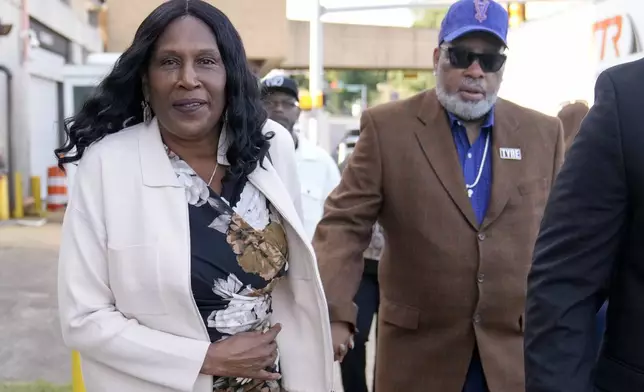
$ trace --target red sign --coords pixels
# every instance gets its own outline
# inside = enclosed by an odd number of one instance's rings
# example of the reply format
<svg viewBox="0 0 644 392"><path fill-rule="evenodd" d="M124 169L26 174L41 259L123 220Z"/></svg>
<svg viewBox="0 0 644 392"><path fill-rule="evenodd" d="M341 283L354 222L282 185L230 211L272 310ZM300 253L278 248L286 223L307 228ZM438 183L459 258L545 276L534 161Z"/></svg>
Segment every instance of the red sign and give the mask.
<svg viewBox="0 0 644 392"><path fill-rule="evenodd" d="M622 35L623 19L622 15L618 15L613 17L601 20L593 24L593 33L601 32L600 49L600 60L604 60L606 53L606 42L609 30L613 29L614 33L610 39L612 48L616 57L620 57L619 46L619 41Z"/></svg>

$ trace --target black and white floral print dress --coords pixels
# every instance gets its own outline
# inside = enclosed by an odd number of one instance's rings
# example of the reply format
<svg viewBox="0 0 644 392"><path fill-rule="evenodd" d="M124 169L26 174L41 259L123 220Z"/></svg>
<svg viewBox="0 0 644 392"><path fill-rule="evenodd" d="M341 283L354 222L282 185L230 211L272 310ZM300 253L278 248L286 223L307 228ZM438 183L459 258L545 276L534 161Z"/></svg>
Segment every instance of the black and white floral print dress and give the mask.
<svg viewBox="0 0 644 392"><path fill-rule="evenodd" d="M166 148L170 160L180 183L185 189L189 213L191 245L191 274L192 290L197 306L206 326L212 342L220 341L238 333L250 331L265 331L270 328L269 317L272 313L271 293L278 280L284 277L288 268L287 240L280 218L275 210L262 194L245 178L234 180L224 179L221 196L212 191L185 161ZM270 392L281 391L280 382L220 377L215 377L213 390L217 392ZM279 355L276 363L268 371L279 372Z"/></svg>

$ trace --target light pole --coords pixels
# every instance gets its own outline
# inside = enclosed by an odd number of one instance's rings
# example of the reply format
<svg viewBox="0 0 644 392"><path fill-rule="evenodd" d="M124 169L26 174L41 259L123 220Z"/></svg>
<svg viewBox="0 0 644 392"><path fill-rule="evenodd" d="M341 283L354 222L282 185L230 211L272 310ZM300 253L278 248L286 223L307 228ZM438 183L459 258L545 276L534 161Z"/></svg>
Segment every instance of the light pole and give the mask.
<svg viewBox="0 0 644 392"><path fill-rule="evenodd" d="M324 45L323 40L323 24L321 18L325 15L333 13L362 11L395 9L406 8L442 8L451 4L455 1L445 0L433 0L422 2L403 4L385 4L365 6L359 6L337 7L332 8L324 7L320 4L320 0L309 0L311 5L310 24L310 40L309 89L313 103L313 108L316 108L316 103L321 103L321 97L323 85L323 49Z"/></svg>
<svg viewBox="0 0 644 392"><path fill-rule="evenodd" d="M321 112L323 105L323 91L324 79L323 56L324 45L323 40L323 28L321 18L323 11L319 0L310 0L312 5L310 24L310 37L309 83L309 92L311 99L311 111L309 116L308 129L308 138L313 144L318 144L318 132Z"/></svg>
<svg viewBox="0 0 644 392"><path fill-rule="evenodd" d="M332 13L345 12L407 8L426 8L443 7L454 2L447 0L434 0L430 2L403 4L390 4L366 6L360 6L329 8L324 7L320 4L320 0L309 0L311 5L310 15L309 72L309 91L312 105L308 120L308 126L307 137L312 143L317 144L320 125L320 115L323 109L324 69L324 49L322 16Z"/></svg>

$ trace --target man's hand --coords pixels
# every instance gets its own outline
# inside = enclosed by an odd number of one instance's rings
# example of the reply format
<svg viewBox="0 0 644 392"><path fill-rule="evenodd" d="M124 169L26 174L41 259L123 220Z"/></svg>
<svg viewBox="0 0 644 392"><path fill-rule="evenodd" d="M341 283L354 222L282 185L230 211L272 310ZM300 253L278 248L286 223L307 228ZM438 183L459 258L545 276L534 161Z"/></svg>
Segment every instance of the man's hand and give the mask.
<svg viewBox="0 0 644 392"><path fill-rule="evenodd" d="M354 340L353 335L351 332L351 327L348 323L344 322L332 322L331 327L334 355L334 360L341 362L348 351L354 347Z"/></svg>

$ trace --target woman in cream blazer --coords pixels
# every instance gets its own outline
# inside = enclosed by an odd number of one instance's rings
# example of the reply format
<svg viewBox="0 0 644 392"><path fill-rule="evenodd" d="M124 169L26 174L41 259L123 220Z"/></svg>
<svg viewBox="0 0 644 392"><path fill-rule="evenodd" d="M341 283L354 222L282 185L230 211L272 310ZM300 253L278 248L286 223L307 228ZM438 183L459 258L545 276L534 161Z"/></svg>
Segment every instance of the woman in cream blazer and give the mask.
<svg viewBox="0 0 644 392"><path fill-rule="evenodd" d="M79 161L72 194L64 218L59 265L59 304L63 338L69 347L81 353L83 378L88 392L250 391L329 392L333 386L333 356L327 307L313 251L300 220L300 186L297 178L293 140L285 129L269 119L261 108L257 83L248 68L241 40L226 16L204 1L169 0L158 7L141 25L133 43L79 113L67 123L69 142L57 152L61 165ZM254 350L255 354L244 358L244 353Z"/></svg>
<svg viewBox="0 0 644 392"><path fill-rule="evenodd" d="M67 344L81 353L83 375L89 392L142 392L181 391L212 392L213 377L199 374L210 340L191 293L189 228L184 189L180 185L165 153L157 125L155 120L148 126L141 124L103 139L86 152L77 170L75 191L64 218L59 271L59 304L63 335ZM326 303L312 250L299 216L299 183L297 179L292 140L287 131L269 119L263 129L276 133L271 142L270 157L249 176L249 181L266 196L282 215L288 241L290 266L287 277L276 286L273 292L273 323L281 323L283 329L277 336L284 389L290 392L328 392L332 390L333 357Z"/></svg>

